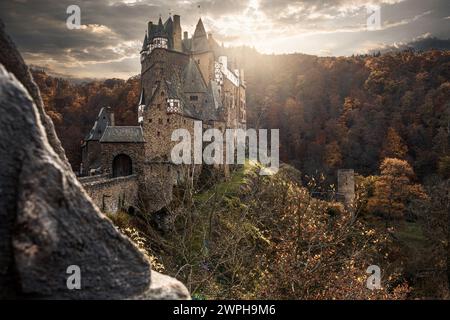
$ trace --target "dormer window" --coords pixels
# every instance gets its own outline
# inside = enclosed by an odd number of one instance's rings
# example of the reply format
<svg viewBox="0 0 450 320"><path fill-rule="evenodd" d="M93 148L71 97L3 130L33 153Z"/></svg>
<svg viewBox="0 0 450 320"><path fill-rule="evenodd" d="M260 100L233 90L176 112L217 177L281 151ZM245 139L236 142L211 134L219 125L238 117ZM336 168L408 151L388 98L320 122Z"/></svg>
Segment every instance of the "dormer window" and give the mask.
<svg viewBox="0 0 450 320"><path fill-rule="evenodd" d="M180 112L180 100L178 99L173 98L169 98L168 100L167 98L167 113L176 113Z"/></svg>

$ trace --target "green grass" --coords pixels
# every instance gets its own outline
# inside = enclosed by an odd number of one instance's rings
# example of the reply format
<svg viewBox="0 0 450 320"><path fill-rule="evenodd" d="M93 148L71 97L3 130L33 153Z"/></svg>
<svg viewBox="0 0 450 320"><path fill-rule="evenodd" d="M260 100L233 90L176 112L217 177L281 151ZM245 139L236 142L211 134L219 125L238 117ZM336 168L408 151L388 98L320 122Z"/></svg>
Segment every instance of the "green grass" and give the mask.
<svg viewBox="0 0 450 320"><path fill-rule="evenodd" d="M233 196L238 194L240 187L245 183L247 178L249 174L256 170L257 164L247 160L244 165L237 170L232 173L231 179L222 181L218 183L212 188L204 192L195 195L194 198L195 201L201 204L207 203L209 199L216 197L218 199L228 196Z"/></svg>

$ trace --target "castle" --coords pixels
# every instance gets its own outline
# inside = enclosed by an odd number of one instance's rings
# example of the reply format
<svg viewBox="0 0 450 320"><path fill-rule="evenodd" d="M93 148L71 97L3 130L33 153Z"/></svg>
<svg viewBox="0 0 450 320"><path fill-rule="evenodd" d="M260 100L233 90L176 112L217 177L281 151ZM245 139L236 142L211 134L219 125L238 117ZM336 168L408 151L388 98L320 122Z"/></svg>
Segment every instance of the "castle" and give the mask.
<svg viewBox="0 0 450 320"><path fill-rule="evenodd" d="M82 175L87 176L79 179L101 210L114 212L124 208L134 209L144 193L147 199L145 206L146 210L153 212L160 210L172 201L174 186L197 179L202 171L203 165L175 165L171 160L171 150L177 142L171 142L172 132L177 129L187 129L193 138L194 121L202 121L203 130L211 128L219 129L222 133L227 129L246 128L246 89L243 70L232 69L227 57L221 53L222 49L213 38L211 34L207 34L201 18L197 24L193 36L189 37L187 32L182 33L180 16L174 15L164 23L160 17L158 24L149 22L140 53L141 69L141 91L138 106L138 126L115 126L114 113L108 108L101 109L94 126L82 144ZM229 173L228 165L215 165L214 169L220 171L226 177Z"/></svg>

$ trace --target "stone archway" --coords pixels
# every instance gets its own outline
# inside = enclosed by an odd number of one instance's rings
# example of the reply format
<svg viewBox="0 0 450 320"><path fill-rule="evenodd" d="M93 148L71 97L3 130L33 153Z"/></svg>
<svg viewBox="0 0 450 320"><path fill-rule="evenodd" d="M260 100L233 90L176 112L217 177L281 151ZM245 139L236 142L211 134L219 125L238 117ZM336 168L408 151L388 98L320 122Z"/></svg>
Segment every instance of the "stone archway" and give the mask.
<svg viewBox="0 0 450 320"><path fill-rule="evenodd" d="M114 157L112 166L113 168L112 172L113 174L113 178L120 177L128 176L133 174L132 162L131 158L127 155L123 154L120 154Z"/></svg>

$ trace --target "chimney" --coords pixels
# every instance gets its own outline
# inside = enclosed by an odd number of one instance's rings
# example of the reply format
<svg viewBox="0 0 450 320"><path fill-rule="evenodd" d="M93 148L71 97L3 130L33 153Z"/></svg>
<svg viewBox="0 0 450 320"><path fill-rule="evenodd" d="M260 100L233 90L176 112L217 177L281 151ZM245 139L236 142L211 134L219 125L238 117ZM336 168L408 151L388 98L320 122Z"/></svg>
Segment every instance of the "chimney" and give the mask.
<svg viewBox="0 0 450 320"><path fill-rule="evenodd" d="M174 21L173 19L174 23L174 27L178 27L176 26L180 27L181 30L181 23L180 16L178 15L174 15L173 17Z"/></svg>
<svg viewBox="0 0 450 320"><path fill-rule="evenodd" d="M184 39L187 40L188 38L188 33L186 30L184 33Z"/></svg>
<svg viewBox="0 0 450 320"><path fill-rule="evenodd" d="M151 21L149 21L148 24L148 29L147 33L149 38L150 38L151 32L151 30L153 26L153 22Z"/></svg>
<svg viewBox="0 0 450 320"><path fill-rule="evenodd" d="M182 51L182 38L181 20L179 15L174 15L173 17L174 21L173 28L173 40L174 50L178 51Z"/></svg>
<svg viewBox="0 0 450 320"><path fill-rule="evenodd" d="M106 109L108 124L108 126L115 126L115 120L114 113L111 108L111 107L108 106Z"/></svg>

